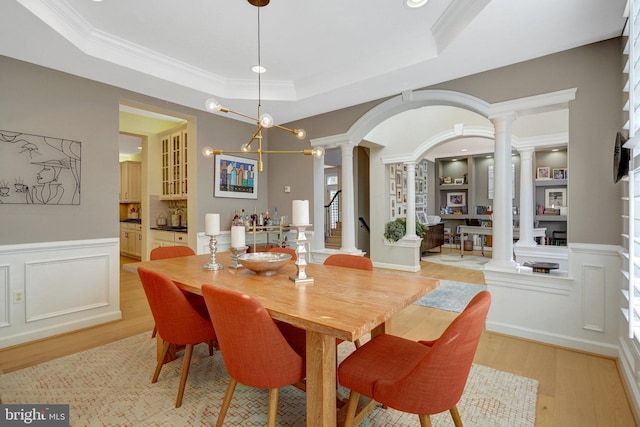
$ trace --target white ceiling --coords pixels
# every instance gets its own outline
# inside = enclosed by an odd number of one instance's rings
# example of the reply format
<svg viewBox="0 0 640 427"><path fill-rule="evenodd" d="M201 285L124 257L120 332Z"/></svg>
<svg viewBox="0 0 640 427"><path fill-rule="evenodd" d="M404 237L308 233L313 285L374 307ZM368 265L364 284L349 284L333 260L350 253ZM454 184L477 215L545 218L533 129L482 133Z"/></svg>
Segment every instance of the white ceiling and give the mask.
<svg viewBox="0 0 640 427"><path fill-rule="evenodd" d="M401 0L273 0L260 11L261 35L261 62L267 69L261 84L263 110L272 114L277 123L284 123L437 83L618 36L623 29L625 0L430 0L422 9L408 9ZM257 9L244 0L193 0L180 2L167 0L3 0L0 4L0 54L110 84L197 109L204 109L204 101L211 96L217 97L225 106L250 115L256 115L257 77L249 68L257 63Z"/></svg>

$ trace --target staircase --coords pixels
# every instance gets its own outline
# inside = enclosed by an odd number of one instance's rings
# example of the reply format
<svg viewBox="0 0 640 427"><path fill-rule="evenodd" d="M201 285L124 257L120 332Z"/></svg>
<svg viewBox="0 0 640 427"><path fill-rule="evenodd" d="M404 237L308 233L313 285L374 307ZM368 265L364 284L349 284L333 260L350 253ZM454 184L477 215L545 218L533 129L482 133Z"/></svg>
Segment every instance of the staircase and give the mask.
<svg viewBox="0 0 640 427"><path fill-rule="evenodd" d="M342 235L341 222L336 222L336 227L330 229L330 235L327 236L325 240L325 248L340 249L342 245Z"/></svg>

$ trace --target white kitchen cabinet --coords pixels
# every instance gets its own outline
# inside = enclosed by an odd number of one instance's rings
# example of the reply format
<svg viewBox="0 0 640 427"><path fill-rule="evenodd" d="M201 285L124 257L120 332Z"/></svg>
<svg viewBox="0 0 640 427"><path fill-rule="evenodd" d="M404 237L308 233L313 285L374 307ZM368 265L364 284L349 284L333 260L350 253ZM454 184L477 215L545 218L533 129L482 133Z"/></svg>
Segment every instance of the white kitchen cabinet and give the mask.
<svg viewBox="0 0 640 427"><path fill-rule="evenodd" d="M121 203L141 203L141 162L126 161L124 162L120 162L120 196L119 198Z"/></svg>
<svg viewBox="0 0 640 427"><path fill-rule="evenodd" d="M186 125L173 129L165 134L160 135L161 145L161 157L160 162L161 180L162 190L161 199L166 200L178 200L187 198L188 188L187 158L188 148L188 137Z"/></svg>
<svg viewBox="0 0 640 427"><path fill-rule="evenodd" d="M154 249L158 247L173 246L188 246L188 237L187 233L182 232L178 232L159 230L151 230L151 249Z"/></svg>
<svg viewBox="0 0 640 427"><path fill-rule="evenodd" d="M120 223L120 253L123 255L137 258L141 258L142 252L142 225L135 223Z"/></svg>

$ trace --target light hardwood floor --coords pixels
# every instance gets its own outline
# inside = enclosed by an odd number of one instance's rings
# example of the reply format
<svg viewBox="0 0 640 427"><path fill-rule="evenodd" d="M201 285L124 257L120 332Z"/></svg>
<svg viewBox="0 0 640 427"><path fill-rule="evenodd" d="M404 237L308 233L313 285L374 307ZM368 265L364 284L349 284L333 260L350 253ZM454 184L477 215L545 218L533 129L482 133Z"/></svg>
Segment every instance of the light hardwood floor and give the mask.
<svg viewBox="0 0 640 427"><path fill-rule="evenodd" d="M616 361L612 359L492 333L484 332L475 360L476 363L538 380L539 384L535 426L625 427L636 425L620 378ZM121 270L121 306L123 320L6 349L0 351L0 373L12 371L104 344L143 332L151 333L154 324L142 288L136 275ZM455 317L454 313L412 305L399 314L392 322L391 332L412 339L435 339ZM422 270L417 274L437 278L472 283L485 284L482 272L423 262ZM123 257L121 263L135 261Z"/></svg>

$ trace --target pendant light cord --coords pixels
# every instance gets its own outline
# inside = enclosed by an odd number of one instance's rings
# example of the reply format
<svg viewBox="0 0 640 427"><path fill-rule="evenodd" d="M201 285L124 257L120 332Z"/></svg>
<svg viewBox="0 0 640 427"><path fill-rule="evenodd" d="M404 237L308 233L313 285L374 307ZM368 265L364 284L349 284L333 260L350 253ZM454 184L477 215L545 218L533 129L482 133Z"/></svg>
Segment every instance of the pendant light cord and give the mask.
<svg viewBox="0 0 640 427"><path fill-rule="evenodd" d="M258 59L258 95L259 93L258 100L258 116L260 116L261 100L261 76L262 72L261 63L261 41L260 32L261 34L260 25L260 8L262 7L257 7L258 14L257 17L257 41L258 53L257 51Z"/></svg>

